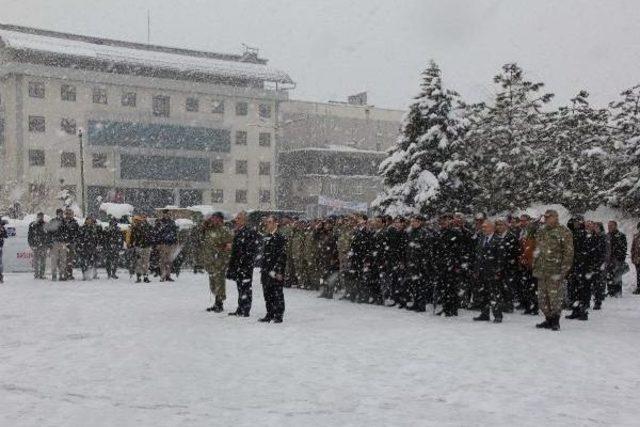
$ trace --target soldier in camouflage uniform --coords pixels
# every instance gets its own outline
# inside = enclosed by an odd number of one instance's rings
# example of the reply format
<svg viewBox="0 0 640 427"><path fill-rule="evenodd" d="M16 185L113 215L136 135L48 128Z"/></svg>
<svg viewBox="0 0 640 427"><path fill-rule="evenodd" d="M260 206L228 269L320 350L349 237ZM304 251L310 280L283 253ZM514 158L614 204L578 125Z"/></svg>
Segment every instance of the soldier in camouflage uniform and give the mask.
<svg viewBox="0 0 640 427"><path fill-rule="evenodd" d="M301 288L305 288L309 279L308 278L308 269L306 265L306 260L304 256L305 252L305 237L306 225L304 221L299 220L294 223L293 232L290 241L294 271L296 278L297 286Z"/></svg>
<svg viewBox="0 0 640 427"><path fill-rule="evenodd" d="M307 289L314 290L318 290L320 282L320 271L317 264L318 242L318 236L316 230L321 223L317 220L313 220L310 224L305 234L305 250L304 257L306 262L308 282L306 283Z"/></svg>
<svg viewBox="0 0 640 427"><path fill-rule="evenodd" d="M560 330L559 321L562 308L563 294L563 283L570 271L573 263L574 252L572 235L569 229L559 224L558 213L554 210L548 210L545 214L545 225L536 234L536 253L533 266L533 274L538 280L538 295L539 307L544 314L546 319L535 327L556 330Z"/></svg>
<svg viewBox="0 0 640 427"><path fill-rule="evenodd" d="M223 303L226 298L225 280L227 268L231 252L233 236L230 230L228 230L224 224L224 219L222 213L215 213L204 223L201 253L203 266L209 277L210 290L215 297L215 304L206 310L218 313L223 311Z"/></svg>
<svg viewBox="0 0 640 427"><path fill-rule="evenodd" d="M279 232L286 240L286 266L284 282L284 286L289 288L297 284L296 279L294 260L293 261L294 255L292 249L292 237L294 230L294 226L291 218L287 217L283 217L280 221Z"/></svg>

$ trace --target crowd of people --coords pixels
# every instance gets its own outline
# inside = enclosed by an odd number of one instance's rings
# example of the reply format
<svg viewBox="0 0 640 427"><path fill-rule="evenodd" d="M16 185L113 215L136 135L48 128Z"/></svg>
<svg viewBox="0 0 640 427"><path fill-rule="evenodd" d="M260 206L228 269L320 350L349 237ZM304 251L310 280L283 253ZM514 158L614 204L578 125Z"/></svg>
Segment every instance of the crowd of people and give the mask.
<svg viewBox="0 0 640 427"><path fill-rule="evenodd" d="M185 261L197 272L206 272L214 302L206 311L223 312L226 298L226 279L235 281L238 289L238 306L230 315L248 317L252 306L253 269L258 267L268 314L260 321L281 323L285 308L283 288L290 287L320 291L319 297L331 299L337 293L350 302L392 306L423 313L430 304L439 315L456 316L460 308L480 311L474 320L501 323L504 314L521 310L523 314L536 315L541 311L546 319L537 327L558 330L562 309L571 309L568 319L588 320L589 309L600 310L606 296L618 296L622 291L622 277L627 271L627 240L614 220L604 224L575 216L565 226L559 223L558 212L549 209L541 219L524 215L491 220L481 213L469 222L462 214L444 214L432 221L418 214L410 217L368 216L361 213L310 220L269 215L256 226L249 226L246 212L240 212L231 223L225 223L222 213L216 213L192 227L185 245L178 245L178 227L167 210L152 225L143 215L135 216L130 227L124 232L113 218L104 229L90 216L79 226L71 210L59 209L48 223L40 213L29 227L28 240L33 251L35 278L44 280L47 255L50 259L52 280L72 280L74 266L81 270L84 281L96 278L99 253L108 278L117 278L118 268L124 265L137 283L150 281L149 276L152 271L164 282L171 282L178 251L189 255ZM640 272L640 233L636 233L631 244L631 261ZM0 227L0 251L6 232Z"/></svg>

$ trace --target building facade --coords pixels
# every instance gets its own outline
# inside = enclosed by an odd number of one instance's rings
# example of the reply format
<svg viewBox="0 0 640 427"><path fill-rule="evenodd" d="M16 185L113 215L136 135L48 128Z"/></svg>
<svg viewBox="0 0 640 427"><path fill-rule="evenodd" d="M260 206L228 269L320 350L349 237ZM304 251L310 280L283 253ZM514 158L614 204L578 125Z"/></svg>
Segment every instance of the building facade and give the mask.
<svg viewBox="0 0 640 427"><path fill-rule="evenodd" d="M280 111L280 141L278 155L278 206L284 209L304 211L311 217L345 213L352 211L365 211L382 189L382 181L377 173L379 164L386 156L386 150L395 143L404 111L377 108L359 101L367 98L365 94L357 94L352 104L335 102L323 103L300 101L290 101L282 104Z"/></svg>
<svg viewBox="0 0 640 427"><path fill-rule="evenodd" d="M185 206L208 204L230 213L243 209L275 209L276 134L280 108L294 84L288 75L272 68L254 52L232 55L148 45L68 34L0 24L0 160L1 182L0 211L18 200L26 211L49 210L61 203L60 198L75 198L82 205L80 182L84 174L87 211L96 212L101 201L127 202L142 211L168 205Z"/></svg>

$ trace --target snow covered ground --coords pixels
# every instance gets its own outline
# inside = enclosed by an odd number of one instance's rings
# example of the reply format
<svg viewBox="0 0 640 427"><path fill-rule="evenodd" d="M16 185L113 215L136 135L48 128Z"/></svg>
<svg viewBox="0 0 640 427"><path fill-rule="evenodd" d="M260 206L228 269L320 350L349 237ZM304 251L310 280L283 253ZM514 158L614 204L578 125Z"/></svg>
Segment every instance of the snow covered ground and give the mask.
<svg viewBox="0 0 640 427"><path fill-rule="evenodd" d="M286 289L287 311L283 325L256 323L257 317L265 313L259 289L251 318L239 319L203 311L210 301L205 276L185 274L174 284L133 285L125 277L116 282L105 281L55 283L32 280L30 274L7 274L5 284L0 286L0 426L82 426L147 425L161 426L266 425L291 426L488 425L531 426L638 425L640 414L640 298L627 293L622 299L606 300L603 311L593 313L590 322L562 321L562 332L539 331L532 326L538 319L518 314L507 315L502 325L472 323L473 313L463 312L459 318L447 319L393 309L317 299L311 292ZM235 292L230 285L227 309L235 309Z"/></svg>

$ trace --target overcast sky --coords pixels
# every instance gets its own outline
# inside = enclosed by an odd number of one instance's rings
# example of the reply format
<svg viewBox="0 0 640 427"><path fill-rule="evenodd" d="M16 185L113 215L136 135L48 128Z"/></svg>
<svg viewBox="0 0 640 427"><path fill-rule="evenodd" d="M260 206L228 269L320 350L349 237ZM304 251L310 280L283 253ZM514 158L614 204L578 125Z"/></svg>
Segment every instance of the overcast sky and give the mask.
<svg viewBox="0 0 640 427"><path fill-rule="evenodd" d="M505 62L516 61L524 67L531 79L546 82L548 90L556 93L558 102L565 102L582 87L590 90L594 104L604 105L623 89L640 82L640 0L286 0L0 0L0 22L42 27L48 29L143 42L147 36L147 9L151 10L151 43L224 52L240 52L242 43L258 47L271 64L288 72L298 84L291 98L323 101L345 99L347 95L366 90L371 103L381 107L404 108L417 90L419 73L431 57L441 65L446 85L457 90L469 101L486 100L493 92L492 77Z"/></svg>

